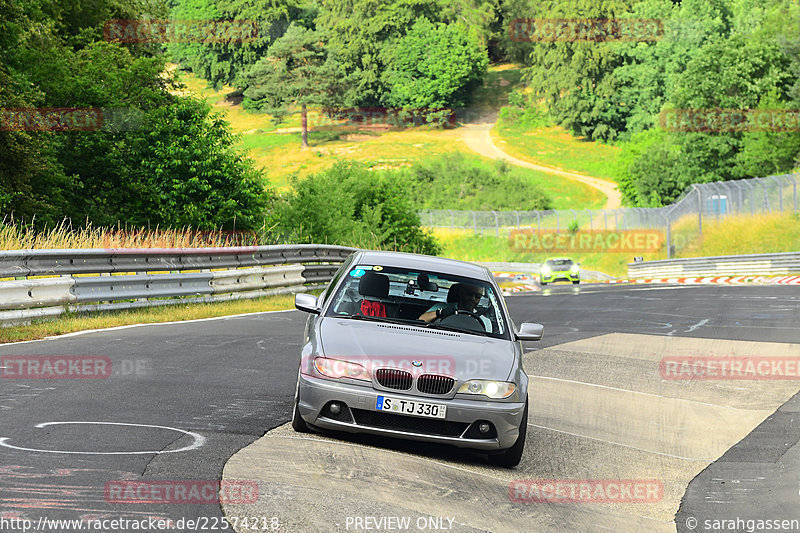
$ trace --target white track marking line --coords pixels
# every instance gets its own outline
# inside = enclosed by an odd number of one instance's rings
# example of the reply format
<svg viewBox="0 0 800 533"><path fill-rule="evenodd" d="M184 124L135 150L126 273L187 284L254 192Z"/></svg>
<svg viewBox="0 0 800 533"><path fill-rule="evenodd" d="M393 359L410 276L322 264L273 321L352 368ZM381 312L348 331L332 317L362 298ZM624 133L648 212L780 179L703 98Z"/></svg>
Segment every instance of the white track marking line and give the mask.
<svg viewBox="0 0 800 533"><path fill-rule="evenodd" d="M527 426L538 428L587 439L627 448L648 453L684 460L693 461L699 461L709 463L713 462L716 459L702 458L695 458L687 457L650 450L634 446L598 438L566 431L539 425L533 424L529 422Z"/></svg>
<svg viewBox="0 0 800 533"><path fill-rule="evenodd" d="M46 453L74 454L81 455L126 455L176 453L195 449L199 448L205 444L206 438L196 433L172 427L157 425L128 423L85 421L65 421L61 422L51 422L41 423L34 426L36 428L41 428L53 425L75 425L79 424L90 425L108 425L152 428L169 430L191 436L194 440L193 444L175 450L137 451L115 452L87 452L55 450L46 450L29 448L14 446L8 443L9 437L4 437L0 438L0 446L22 451Z"/></svg>
<svg viewBox="0 0 800 533"><path fill-rule="evenodd" d="M279 310L256 312L205 318L179 321L144 323L133 324L104 328L85 330L37 339L25 341L21 341L6 343L0 343L0 348L7 346L45 341L82 335L90 333L120 330L144 326L158 326L165 325L184 324L215 320L220 320L243 317L262 314L296 311L296 309L287 309L283 310Z"/></svg>
<svg viewBox="0 0 800 533"><path fill-rule="evenodd" d="M692 403L708 406L729 409L737 409L739 408L694 400L661 395L650 393L619 388L597 384L552 377L535 375L530 375L530 379L538 379L558 381L569 383L594 387L623 392L631 393L653 397Z"/></svg>
<svg viewBox="0 0 800 533"><path fill-rule="evenodd" d="M690 332L694 331L700 327L701 327L708 323L710 319L704 319L691 326L686 330L687 333Z"/></svg>

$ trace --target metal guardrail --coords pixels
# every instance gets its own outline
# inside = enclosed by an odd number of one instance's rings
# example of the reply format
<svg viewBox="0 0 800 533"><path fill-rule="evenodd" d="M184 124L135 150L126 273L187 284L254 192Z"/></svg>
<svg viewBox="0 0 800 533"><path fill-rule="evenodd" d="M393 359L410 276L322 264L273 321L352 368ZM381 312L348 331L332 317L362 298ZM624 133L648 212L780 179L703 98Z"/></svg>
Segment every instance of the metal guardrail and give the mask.
<svg viewBox="0 0 800 533"><path fill-rule="evenodd" d="M734 256L724 256L662 260L632 263L628 263L628 278L669 278L715 276L776 275L787 274L800 274L800 252L790 252L788 253L758 254Z"/></svg>
<svg viewBox="0 0 800 533"><path fill-rule="evenodd" d="M278 246L176 249L84 249L0 251L0 278L16 278L0 280L0 325L11 325L36 318L54 316L66 312L108 310L191 302L208 302L304 291L328 283L339 266L355 249L341 246L319 245L278 245Z"/></svg>

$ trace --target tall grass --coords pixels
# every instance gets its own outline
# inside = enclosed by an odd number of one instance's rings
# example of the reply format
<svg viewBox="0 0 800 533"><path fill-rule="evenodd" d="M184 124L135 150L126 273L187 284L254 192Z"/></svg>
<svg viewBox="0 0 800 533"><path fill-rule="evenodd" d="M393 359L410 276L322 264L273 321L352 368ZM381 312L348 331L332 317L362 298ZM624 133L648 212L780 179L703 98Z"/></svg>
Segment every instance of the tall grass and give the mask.
<svg viewBox="0 0 800 533"><path fill-rule="evenodd" d="M719 220L704 218L702 234L697 233L697 216L693 217L692 224L695 237L687 241L687 245L677 253L677 257L701 257L745 254L791 252L800 251L800 213L765 213L756 215L743 215L726 217Z"/></svg>
<svg viewBox="0 0 800 533"><path fill-rule="evenodd" d="M54 249L123 248L195 248L271 244L265 237L268 232L268 227L256 232L217 230L198 230L190 228L176 229L147 228L97 227L90 224L84 227L74 228L67 220L56 227L37 229L30 225L17 223L12 220L0 222L0 250Z"/></svg>

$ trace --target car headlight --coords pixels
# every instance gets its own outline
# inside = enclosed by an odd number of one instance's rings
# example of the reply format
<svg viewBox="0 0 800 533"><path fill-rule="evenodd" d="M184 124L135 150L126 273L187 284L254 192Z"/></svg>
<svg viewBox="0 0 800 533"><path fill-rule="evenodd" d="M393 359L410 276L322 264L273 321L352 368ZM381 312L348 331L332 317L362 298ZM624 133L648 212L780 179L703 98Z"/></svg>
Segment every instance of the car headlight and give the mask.
<svg viewBox="0 0 800 533"><path fill-rule="evenodd" d="M579 269L578 265L573 265L570 269L571 272L574 273L578 273Z"/></svg>
<svg viewBox="0 0 800 533"><path fill-rule="evenodd" d="M507 398L515 392L516 386L514 383L508 382L484 380L469 380L461 385L457 393L463 393L488 396L493 399L500 399Z"/></svg>
<svg viewBox="0 0 800 533"><path fill-rule="evenodd" d="M368 371L362 365L346 361L321 357L317 357L314 361L315 367L319 373L325 376L333 378L347 378L370 381L372 379Z"/></svg>
<svg viewBox="0 0 800 533"><path fill-rule="evenodd" d="M548 276L552 273L551 272L549 267L543 267L541 270L541 274L547 276Z"/></svg>

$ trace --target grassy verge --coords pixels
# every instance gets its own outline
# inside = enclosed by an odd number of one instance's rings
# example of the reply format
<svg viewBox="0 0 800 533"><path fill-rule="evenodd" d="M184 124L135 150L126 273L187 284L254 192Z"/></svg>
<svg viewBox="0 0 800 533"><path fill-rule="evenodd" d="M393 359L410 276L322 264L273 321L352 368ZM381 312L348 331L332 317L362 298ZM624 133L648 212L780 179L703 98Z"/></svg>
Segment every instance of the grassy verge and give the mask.
<svg viewBox="0 0 800 533"><path fill-rule="evenodd" d="M542 125L533 127L501 117L492 131L492 139L498 147L509 154L524 160L565 170L614 181L618 178L616 161L619 153L619 148L574 137L561 127L553 125Z"/></svg>
<svg viewBox="0 0 800 533"><path fill-rule="evenodd" d="M293 308L294 295L277 295L262 298L213 303L176 305L109 312L85 313L72 313L63 315L53 319L38 321L31 324L0 328L0 343L32 340L81 331L144 323L155 323L190 320L248 313L280 310Z"/></svg>
<svg viewBox="0 0 800 533"><path fill-rule="evenodd" d="M434 129L425 126L401 129L361 126L344 122L334 123L312 111L310 115L309 149L302 149L299 128L299 115L294 114L277 130L268 115L248 112L229 102L226 97L234 90L228 87L219 92L208 88L204 80L185 72L180 75L188 91L205 99L225 114L234 131L241 134L238 143L267 175L270 185L280 190L288 189L290 175L302 177L327 169L338 159L357 160L376 170L407 167L418 161L426 161L450 152L463 152L477 166L487 166L493 164L490 160L473 154L463 142L460 129ZM555 209L580 208L601 208L606 198L597 190L586 185L529 169L518 169L518 173L527 181L539 187L552 198ZM476 90L474 97L475 108L496 108L507 103L508 93L520 84L521 72L515 65L500 65L491 67L484 84ZM525 208L522 201L520 209Z"/></svg>
<svg viewBox="0 0 800 533"><path fill-rule="evenodd" d="M746 215L731 217L718 221L711 219L704 219L702 236L697 234L697 220L696 216L683 223L686 227L684 231L692 237L686 239L686 244L678 252L678 257L699 257L800 251L800 213L767 213L758 215Z"/></svg>

